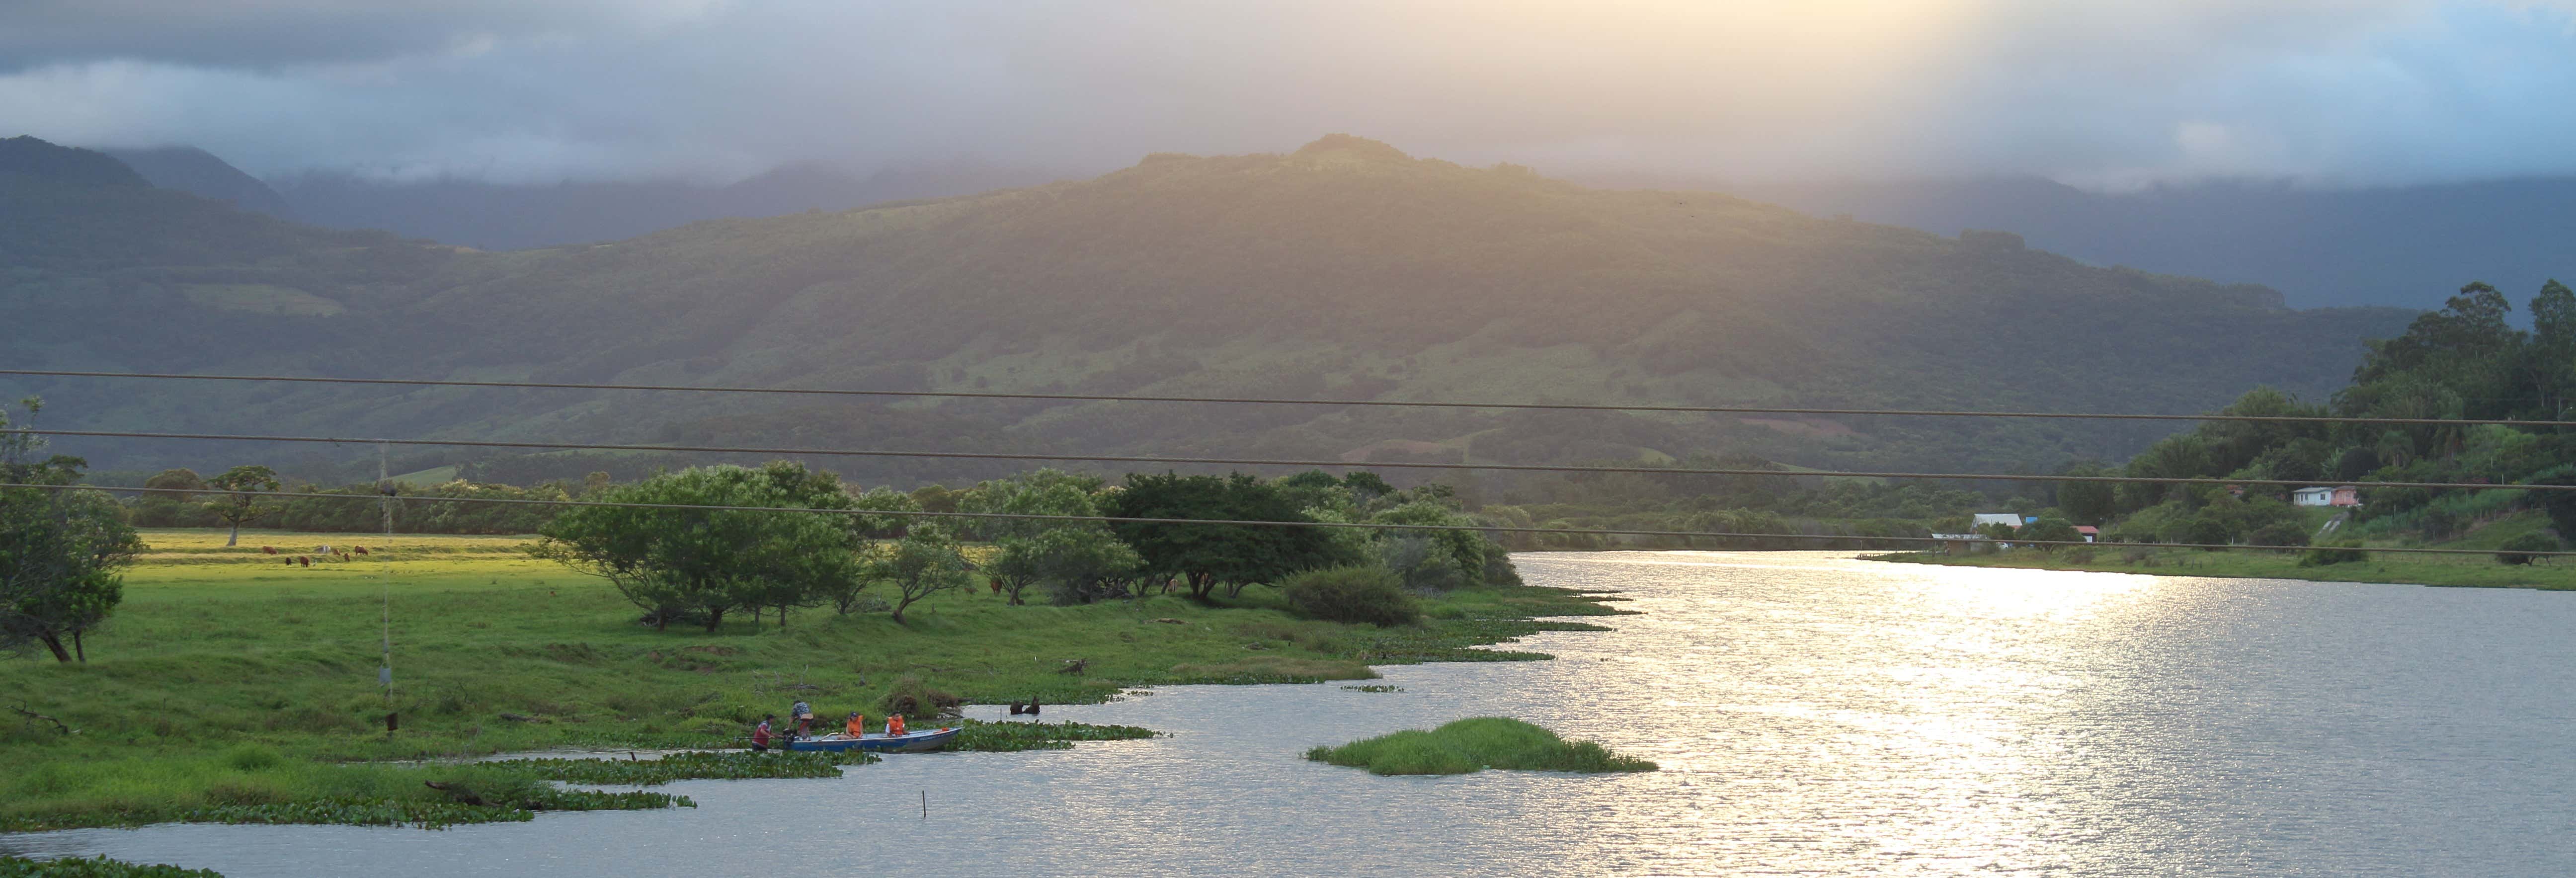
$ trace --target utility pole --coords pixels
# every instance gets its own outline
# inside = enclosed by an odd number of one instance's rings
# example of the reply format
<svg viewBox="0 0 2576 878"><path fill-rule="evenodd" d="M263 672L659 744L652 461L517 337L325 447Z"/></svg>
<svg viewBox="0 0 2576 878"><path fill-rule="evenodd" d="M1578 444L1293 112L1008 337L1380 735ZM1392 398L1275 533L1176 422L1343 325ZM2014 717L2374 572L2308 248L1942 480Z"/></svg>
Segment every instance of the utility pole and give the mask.
<svg viewBox="0 0 2576 878"><path fill-rule="evenodd" d="M390 536L393 531L393 500L395 489L389 478L387 452L388 444L380 438L379 445L379 480L378 487L384 534Z"/></svg>

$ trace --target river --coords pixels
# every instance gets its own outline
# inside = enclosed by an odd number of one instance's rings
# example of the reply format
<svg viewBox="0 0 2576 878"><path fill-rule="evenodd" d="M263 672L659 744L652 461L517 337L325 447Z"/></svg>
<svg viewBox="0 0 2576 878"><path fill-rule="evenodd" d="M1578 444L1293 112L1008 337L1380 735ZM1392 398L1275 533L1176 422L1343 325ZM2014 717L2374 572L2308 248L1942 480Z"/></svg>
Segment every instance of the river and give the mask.
<svg viewBox="0 0 2576 878"><path fill-rule="evenodd" d="M212 867L234 876L615 874L620 876L1550 874L2576 875L2576 594L1890 565L1822 553L1667 553L1522 554L1529 582L1620 591L1640 614L1604 620L1615 632L1545 633L1521 642L1557 661L1383 667L1392 694L1355 691L1342 684L1168 687L1112 704L1049 707L1045 718L1146 725L1171 737L1035 753L899 755L832 780L694 781L667 786L698 801L696 810L546 814L531 822L434 831L344 827L164 826L9 836L0 848ZM1510 715L1661 762L1662 772L1608 777L1499 772L1392 779L1300 760L1306 747L1478 715Z"/></svg>

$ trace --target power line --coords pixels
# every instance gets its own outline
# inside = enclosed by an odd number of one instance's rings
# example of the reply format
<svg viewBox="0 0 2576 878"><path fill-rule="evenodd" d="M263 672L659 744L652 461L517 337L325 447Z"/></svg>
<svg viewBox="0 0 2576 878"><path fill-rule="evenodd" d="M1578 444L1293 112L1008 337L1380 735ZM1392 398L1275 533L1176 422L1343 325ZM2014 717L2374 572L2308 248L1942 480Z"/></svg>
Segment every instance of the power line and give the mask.
<svg viewBox="0 0 2576 878"><path fill-rule="evenodd" d="M1711 406L1275 398L857 389L410 379L0 369L0 376L123 378L447 387L629 391L665 391L838 396L1034 400L1076 402L1218 403L1313 406L1659 412L1668 413L2005 418L2278 423L2351 423L2405 425L2503 425L2527 427L2576 426L2576 421L2265 415L2093 413L1757 406Z"/></svg>
<svg viewBox="0 0 2576 878"><path fill-rule="evenodd" d="M205 440L644 452L722 453L759 455L1131 463L1158 465L1211 465L1373 469L1377 468L1709 476L1808 477L2051 482L2139 483L2148 484L2298 487L2317 485L2315 481L2109 475L2064 475L1801 470L1477 463L1401 462L1358 462L1331 460L941 451L616 444L489 440L405 439L9 428L0 432L78 437ZM2576 490L2576 485L2419 482L2356 482L2367 487L2481 490Z"/></svg>
<svg viewBox="0 0 2576 878"><path fill-rule="evenodd" d="M1272 526L1385 530L1668 537L1722 539L1787 539L1938 543L1962 542L1958 540L1933 537L1604 529L1575 529L1472 525L1436 525L1147 517L1049 515L1028 513L945 512L914 510L819 509L815 508L510 498L455 497L412 497L416 502L467 503L659 509L684 511L767 512L1044 521L1227 526ZM0 483L0 489L89 490L113 493L148 493L286 498L366 500L366 496L206 489L112 487L77 484ZM2104 543L2010 539L1997 542L2038 546L2118 546L2126 548L2227 549L2291 550L2304 547L2248 546L2188 543ZM2390 547L2349 547L2359 551L2422 554L2495 555L2497 550ZM2576 555L2576 551L2536 551L2511 553L2536 556Z"/></svg>

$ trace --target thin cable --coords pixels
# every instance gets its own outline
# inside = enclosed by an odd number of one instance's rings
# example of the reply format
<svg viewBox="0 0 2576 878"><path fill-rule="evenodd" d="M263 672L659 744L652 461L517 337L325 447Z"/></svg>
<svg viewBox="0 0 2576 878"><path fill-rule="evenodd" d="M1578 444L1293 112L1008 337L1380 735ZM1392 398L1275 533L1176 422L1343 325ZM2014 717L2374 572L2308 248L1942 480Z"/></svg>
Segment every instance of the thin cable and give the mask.
<svg viewBox="0 0 2576 878"><path fill-rule="evenodd" d="M1222 403L1320 406L1661 412L1676 413L2130 420L2147 421L2218 421L2268 423L2344 423L2421 425L2576 426L2576 421L2535 421L2468 419L2200 414L2140 414L1750 406L1706 406L1268 398L903 390L770 388L764 387L362 378L0 369L0 375L280 382L446 387L702 392L841 396L1184 403Z"/></svg>
<svg viewBox="0 0 2576 878"><path fill-rule="evenodd" d="M1214 465L1373 469L1377 468L1717 476L1812 477L2062 482L2138 483L2153 484L2300 487L2318 485L2315 481L2174 477L2048 475L1801 470L1793 471L1744 468L1676 468L1641 466L1586 466L1488 463L1360 462L1324 460L977 452L613 444L479 440L404 439L7 428L0 432L79 437L287 442L532 449L749 454L758 455L1132 463L1163 465ZM2575 485L2414 482L2351 482L2367 487L2484 490L2576 490Z"/></svg>
<svg viewBox="0 0 2576 878"><path fill-rule="evenodd" d="M1230 526L1273 526L1388 530L1634 536L1728 539L1787 539L1949 543L1969 541L1936 537L1757 533L1737 532L1566 529L1506 526L1401 524L1103 516L1078 516L1020 513L941 512L911 510L819 509L811 508L538 499L412 497L414 501L745 512L777 512L953 518L1149 524L1184 524ZM0 489L19 488L143 493L363 500L366 495L165 488L137 488L71 484L0 483ZM2165 543L2106 543L2009 539L1996 541L2017 545L2076 546L2116 546L2141 548L2294 550L2308 547L2244 546L2225 544ZM2500 554L2495 550L2388 547L2325 547L2321 548L2393 553L2491 555ZM2576 555L2576 551L2508 552L2536 557Z"/></svg>

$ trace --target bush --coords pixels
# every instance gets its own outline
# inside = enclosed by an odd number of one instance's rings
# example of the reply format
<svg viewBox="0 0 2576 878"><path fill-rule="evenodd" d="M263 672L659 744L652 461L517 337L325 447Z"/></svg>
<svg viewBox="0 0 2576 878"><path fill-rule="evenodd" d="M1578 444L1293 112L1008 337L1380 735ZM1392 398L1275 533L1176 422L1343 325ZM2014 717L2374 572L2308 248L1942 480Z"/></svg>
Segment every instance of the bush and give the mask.
<svg viewBox="0 0 2576 878"><path fill-rule="evenodd" d="M2206 546L2222 546L2230 543L2232 535L2224 522L2212 517L2200 516L2183 523L2179 530L2177 542ZM2213 548L2207 551L2218 551Z"/></svg>
<svg viewBox="0 0 2576 878"><path fill-rule="evenodd" d="M1369 623L1385 627L1414 624L1421 615L1417 604L1394 573L1376 566L1345 566L1296 573L1283 584L1283 595L1293 612L1305 618L1354 623Z"/></svg>
<svg viewBox="0 0 2576 878"><path fill-rule="evenodd" d="M2526 565L2538 560L2538 556L2530 553L2559 551L2561 547L2560 540L2548 534L2535 531L2512 538L2503 544L2495 557L2498 563L2508 565Z"/></svg>
<svg viewBox="0 0 2576 878"><path fill-rule="evenodd" d="M899 713L909 718L926 719L950 713L963 704L963 699L950 693L929 688L918 676L906 675L897 680L885 695L879 699L877 707L880 714L890 715Z"/></svg>
<svg viewBox="0 0 2576 878"><path fill-rule="evenodd" d="M2279 547L2299 547L2309 544L2309 534L2303 523L2290 521L2277 521L2258 528L2248 535L2247 542L2253 545Z"/></svg>
<svg viewBox="0 0 2576 878"><path fill-rule="evenodd" d="M2299 567L2314 567L2367 561L2367 553L2362 550L2358 542L2345 541L2313 548L2303 555L2298 563Z"/></svg>
<svg viewBox="0 0 2576 878"><path fill-rule="evenodd" d="M1306 754L1307 759L1348 767L1362 767L1378 775L1465 774L1487 768L1595 773L1653 771L1659 767L1651 761L1615 754L1593 742L1568 742L1546 729L1511 718L1485 717L1458 720L1429 731L1403 731L1333 747L1315 747Z"/></svg>

